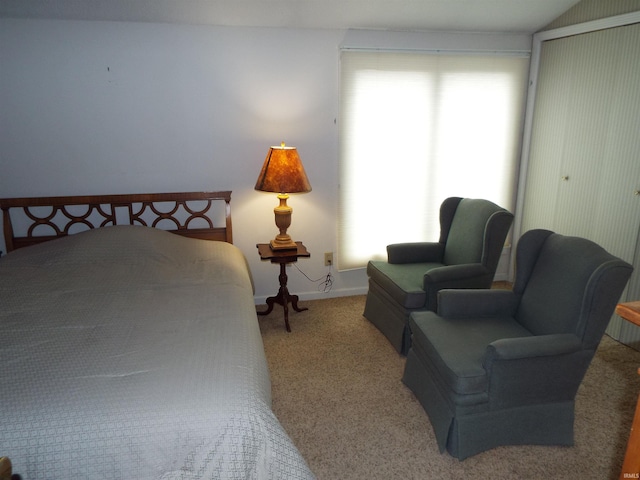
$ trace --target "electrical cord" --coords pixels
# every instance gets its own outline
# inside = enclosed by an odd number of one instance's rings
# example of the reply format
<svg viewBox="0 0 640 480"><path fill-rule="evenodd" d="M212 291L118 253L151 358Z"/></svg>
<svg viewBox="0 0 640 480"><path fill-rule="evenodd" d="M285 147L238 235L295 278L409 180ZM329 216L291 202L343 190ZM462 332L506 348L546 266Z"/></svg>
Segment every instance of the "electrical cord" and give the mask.
<svg viewBox="0 0 640 480"><path fill-rule="evenodd" d="M327 293L332 289L333 281L334 281L333 276L331 272L331 266L329 268L326 275L317 279L312 279L304 272L299 268L297 264L293 263L296 269L312 283L318 283L318 289L320 292Z"/></svg>

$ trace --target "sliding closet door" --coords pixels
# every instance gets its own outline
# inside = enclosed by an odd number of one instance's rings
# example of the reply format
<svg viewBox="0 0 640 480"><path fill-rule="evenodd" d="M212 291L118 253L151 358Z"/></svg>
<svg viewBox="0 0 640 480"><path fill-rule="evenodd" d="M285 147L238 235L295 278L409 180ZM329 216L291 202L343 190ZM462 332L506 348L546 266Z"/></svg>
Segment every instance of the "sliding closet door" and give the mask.
<svg viewBox="0 0 640 480"><path fill-rule="evenodd" d="M580 236L592 239L614 254L635 265L636 271L623 300L640 298L640 267L636 252L640 226L640 113L640 24L615 28L548 41L542 45L523 212L522 232L533 228L546 228L563 234ZM630 329L614 316L608 332L616 338L640 348L640 329Z"/></svg>

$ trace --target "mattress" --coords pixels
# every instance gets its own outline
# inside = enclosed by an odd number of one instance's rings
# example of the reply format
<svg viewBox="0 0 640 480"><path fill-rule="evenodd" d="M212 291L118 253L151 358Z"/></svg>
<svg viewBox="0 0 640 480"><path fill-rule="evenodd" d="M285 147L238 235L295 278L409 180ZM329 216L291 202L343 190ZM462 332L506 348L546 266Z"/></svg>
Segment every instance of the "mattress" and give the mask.
<svg viewBox="0 0 640 480"><path fill-rule="evenodd" d="M13 252L0 259L0 383L0 414L2 418L0 454L11 458L15 472L25 479L63 478L68 479L313 479L312 473L271 410L270 380L254 306L251 276L241 251L229 243L190 239L148 227L114 226L84 232Z"/></svg>

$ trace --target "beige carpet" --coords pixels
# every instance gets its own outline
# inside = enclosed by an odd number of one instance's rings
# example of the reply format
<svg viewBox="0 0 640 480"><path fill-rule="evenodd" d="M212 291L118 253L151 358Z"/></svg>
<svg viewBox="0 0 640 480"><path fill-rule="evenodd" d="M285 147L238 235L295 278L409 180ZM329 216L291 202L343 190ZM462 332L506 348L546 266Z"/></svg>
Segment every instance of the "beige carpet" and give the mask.
<svg viewBox="0 0 640 480"><path fill-rule="evenodd" d="M576 403L575 447L553 447L531 446L501 447L461 461L439 452L428 417L413 395L401 382L405 359L397 354L384 337L362 316L364 296L299 302L310 311L290 313L291 333L285 332L282 309L278 304L271 314L259 319L272 378L273 410L319 480L386 479L618 479L634 409L640 390L640 376L636 373L640 363L640 353L605 337L580 389Z"/></svg>

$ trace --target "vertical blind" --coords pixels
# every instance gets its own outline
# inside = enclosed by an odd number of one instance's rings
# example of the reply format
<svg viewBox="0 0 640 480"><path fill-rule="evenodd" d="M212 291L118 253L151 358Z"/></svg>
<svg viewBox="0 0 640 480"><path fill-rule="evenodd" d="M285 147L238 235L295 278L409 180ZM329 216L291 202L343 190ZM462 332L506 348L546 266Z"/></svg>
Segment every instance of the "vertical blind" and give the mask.
<svg viewBox="0 0 640 480"><path fill-rule="evenodd" d="M439 233L439 206L449 196L485 198L513 211L529 57L491 55L435 54L343 51L341 55L340 155L339 170L338 269L343 270L364 267L369 259L386 259L386 246L390 243L437 240Z"/></svg>

